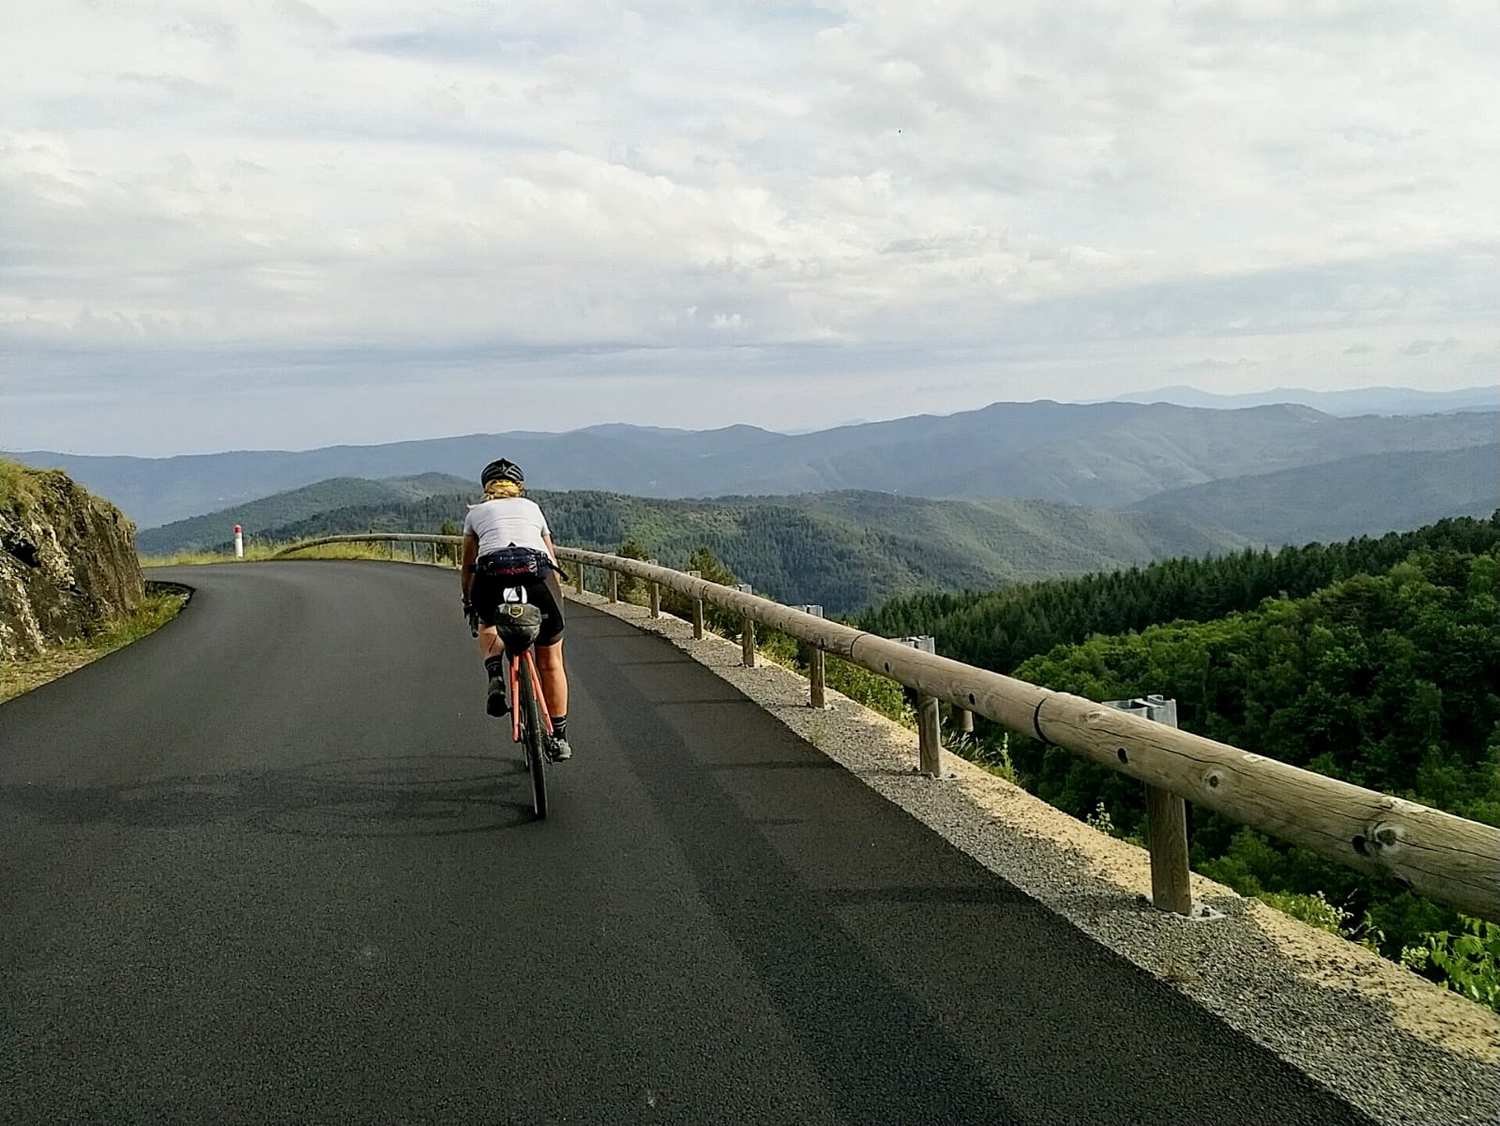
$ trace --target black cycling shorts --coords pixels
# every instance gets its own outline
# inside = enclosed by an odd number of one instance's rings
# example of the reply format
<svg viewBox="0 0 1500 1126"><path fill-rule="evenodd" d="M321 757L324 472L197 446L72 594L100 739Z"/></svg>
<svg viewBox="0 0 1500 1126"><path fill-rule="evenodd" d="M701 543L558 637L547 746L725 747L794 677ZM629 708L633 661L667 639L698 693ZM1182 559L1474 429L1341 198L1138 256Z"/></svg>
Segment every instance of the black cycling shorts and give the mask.
<svg viewBox="0 0 1500 1126"><path fill-rule="evenodd" d="M495 626L505 587L525 587L528 602L540 610L543 618L541 631L535 644L540 647L548 647L560 642L565 626L562 593L556 571L548 570L544 577L540 575L507 577L475 573L470 589L470 599L481 622L487 626Z"/></svg>

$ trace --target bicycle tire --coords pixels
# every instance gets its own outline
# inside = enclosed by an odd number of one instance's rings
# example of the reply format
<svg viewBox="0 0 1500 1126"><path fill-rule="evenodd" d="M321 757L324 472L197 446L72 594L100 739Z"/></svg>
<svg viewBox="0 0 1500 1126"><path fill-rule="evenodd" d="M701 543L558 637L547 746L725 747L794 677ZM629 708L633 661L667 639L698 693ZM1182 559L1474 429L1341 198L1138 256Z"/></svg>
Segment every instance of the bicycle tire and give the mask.
<svg viewBox="0 0 1500 1126"><path fill-rule="evenodd" d="M543 743L545 737L539 709L528 671L523 667L519 676L522 713L523 740L531 779L534 817L539 820L546 819L548 804L546 780L546 755Z"/></svg>

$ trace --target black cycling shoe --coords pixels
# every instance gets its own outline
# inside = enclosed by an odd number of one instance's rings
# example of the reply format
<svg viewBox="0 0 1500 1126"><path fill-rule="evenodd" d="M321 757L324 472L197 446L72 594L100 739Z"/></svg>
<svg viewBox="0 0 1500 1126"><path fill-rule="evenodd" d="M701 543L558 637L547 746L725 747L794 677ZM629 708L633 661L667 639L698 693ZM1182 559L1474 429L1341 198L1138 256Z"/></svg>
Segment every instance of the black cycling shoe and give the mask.
<svg viewBox="0 0 1500 1126"><path fill-rule="evenodd" d="M488 658L485 663L489 676L486 705L486 711L489 716L498 717L505 715L509 710L508 696L503 657Z"/></svg>
<svg viewBox="0 0 1500 1126"><path fill-rule="evenodd" d="M486 713L492 717L500 717L505 715L509 710L506 687L503 679L496 677L492 677L489 682L486 705Z"/></svg>
<svg viewBox="0 0 1500 1126"><path fill-rule="evenodd" d="M571 759L573 752L571 747L566 738L552 736L549 740L549 756L555 762L565 761Z"/></svg>

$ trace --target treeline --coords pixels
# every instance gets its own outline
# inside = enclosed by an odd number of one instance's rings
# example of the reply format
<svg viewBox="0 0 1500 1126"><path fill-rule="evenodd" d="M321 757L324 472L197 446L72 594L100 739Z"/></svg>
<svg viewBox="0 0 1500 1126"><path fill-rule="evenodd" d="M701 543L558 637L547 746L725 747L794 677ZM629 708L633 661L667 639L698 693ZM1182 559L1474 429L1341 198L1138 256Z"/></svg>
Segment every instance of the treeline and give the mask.
<svg viewBox="0 0 1500 1126"><path fill-rule="evenodd" d="M1352 576L1382 574L1417 551L1481 554L1500 544L1500 511L1489 519L1452 518L1415 531L1354 539L1338 544L1256 550L1203 559L1175 559L1126 570L1024 584L988 593L932 593L898 598L857 617L860 627L887 636L931 634L944 655L1007 674L1028 658L1062 644L1080 642L1095 634L1127 633L1172 620L1204 621L1257 607L1267 597L1299 598Z"/></svg>

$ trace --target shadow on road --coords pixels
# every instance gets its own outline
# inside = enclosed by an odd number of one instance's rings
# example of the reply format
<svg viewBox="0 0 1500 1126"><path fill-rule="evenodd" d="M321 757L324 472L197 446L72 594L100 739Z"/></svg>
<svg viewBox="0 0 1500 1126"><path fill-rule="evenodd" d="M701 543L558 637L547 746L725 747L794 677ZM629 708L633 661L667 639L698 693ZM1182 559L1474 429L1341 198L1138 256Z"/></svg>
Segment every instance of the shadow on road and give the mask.
<svg viewBox="0 0 1500 1126"><path fill-rule="evenodd" d="M529 792L521 760L477 755L421 756L344 757L292 768L172 777L153 782L95 786L15 785L0 787L0 810L56 823L174 829L228 822L258 832L329 838L442 836L500 831L531 823Z"/></svg>

